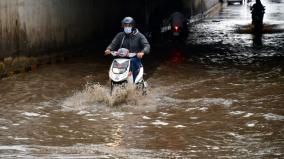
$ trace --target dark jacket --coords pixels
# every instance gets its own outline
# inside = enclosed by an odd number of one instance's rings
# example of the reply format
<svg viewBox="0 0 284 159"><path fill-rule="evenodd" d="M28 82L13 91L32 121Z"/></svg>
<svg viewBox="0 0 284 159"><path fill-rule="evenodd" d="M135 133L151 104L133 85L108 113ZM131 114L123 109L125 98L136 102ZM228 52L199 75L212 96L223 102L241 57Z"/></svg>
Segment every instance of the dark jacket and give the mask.
<svg viewBox="0 0 284 159"><path fill-rule="evenodd" d="M116 51L121 48L125 48L129 50L132 53L145 52L143 53L148 54L150 51L150 45L148 41L144 35L137 30L139 29L135 29L132 33L128 35L123 32L118 33L115 37L111 43L111 44L106 48L113 51Z"/></svg>

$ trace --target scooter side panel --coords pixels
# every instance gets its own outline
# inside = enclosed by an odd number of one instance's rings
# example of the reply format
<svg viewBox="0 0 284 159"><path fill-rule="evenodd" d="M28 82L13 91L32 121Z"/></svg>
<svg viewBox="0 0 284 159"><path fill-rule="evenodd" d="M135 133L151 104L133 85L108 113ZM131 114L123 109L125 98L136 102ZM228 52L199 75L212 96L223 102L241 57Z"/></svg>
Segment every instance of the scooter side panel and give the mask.
<svg viewBox="0 0 284 159"><path fill-rule="evenodd" d="M140 67L140 70L135 80L135 84L136 84L142 81L143 79L144 72L144 68L142 67Z"/></svg>

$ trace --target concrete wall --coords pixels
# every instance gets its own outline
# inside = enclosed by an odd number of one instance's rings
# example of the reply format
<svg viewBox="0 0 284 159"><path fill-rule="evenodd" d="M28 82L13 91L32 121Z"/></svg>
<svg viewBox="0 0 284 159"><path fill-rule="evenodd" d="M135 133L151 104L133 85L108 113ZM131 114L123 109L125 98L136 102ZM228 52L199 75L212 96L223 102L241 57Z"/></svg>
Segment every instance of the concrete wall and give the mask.
<svg viewBox="0 0 284 159"><path fill-rule="evenodd" d="M35 68L39 65L64 60L66 53L60 51L72 47L75 48L97 37L101 37L104 33L105 30L113 30L114 26L110 25L106 25L116 22L116 19L120 19L121 15L117 14L121 9L119 3L114 0L112 7L106 1L96 0L0 0L0 78L8 75L12 75L16 72L22 72ZM104 10L109 7L108 11Z"/></svg>
<svg viewBox="0 0 284 159"><path fill-rule="evenodd" d="M205 6L205 10L208 10L213 7L217 4L218 4L220 0L203 0L204 6Z"/></svg>
<svg viewBox="0 0 284 159"><path fill-rule="evenodd" d="M215 5L219 3L219 0L183 0L183 2L187 11L190 16L194 16L199 14L203 14L208 10L215 6Z"/></svg>
<svg viewBox="0 0 284 159"><path fill-rule="evenodd" d="M57 49L82 43L91 37L95 31L98 31L103 27L95 22L102 20L100 16L94 16L98 10L94 10L95 2L94 0L84 0L84 4L77 0L0 0L0 56L21 55L27 55Z"/></svg>

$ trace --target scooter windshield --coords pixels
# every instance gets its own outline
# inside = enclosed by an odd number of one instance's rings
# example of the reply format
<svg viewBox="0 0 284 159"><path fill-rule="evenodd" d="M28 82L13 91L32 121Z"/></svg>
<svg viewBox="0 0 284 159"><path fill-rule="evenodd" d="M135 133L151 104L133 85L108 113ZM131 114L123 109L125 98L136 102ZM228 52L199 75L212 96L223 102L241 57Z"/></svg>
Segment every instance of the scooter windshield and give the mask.
<svg viewBox="0 0 284 159"><path fill-rule="evenodd" d="M118 61L114 61L113 66L113 70L112 68L113 73L118 74L122 74L126 72L128 68L129 64L129 62L128 61L121 63L116 62Z"/></svg>

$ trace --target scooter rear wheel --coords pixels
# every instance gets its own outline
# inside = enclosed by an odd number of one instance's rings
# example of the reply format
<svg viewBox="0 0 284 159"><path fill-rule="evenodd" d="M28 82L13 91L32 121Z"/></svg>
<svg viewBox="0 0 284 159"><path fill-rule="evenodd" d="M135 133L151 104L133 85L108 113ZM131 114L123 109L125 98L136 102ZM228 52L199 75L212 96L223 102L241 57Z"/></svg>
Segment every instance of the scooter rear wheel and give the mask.
<svg viewBox="0 0 284 159"><path fill-rule="evenodd" d="M144 96L148 95L147 94L147 88L144 83L146 81L140 81L142 82L138 83L137 88L138 91L141 91L141 94Z"/></svg>

